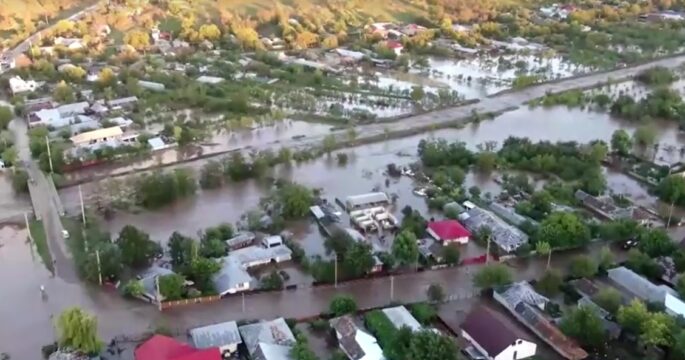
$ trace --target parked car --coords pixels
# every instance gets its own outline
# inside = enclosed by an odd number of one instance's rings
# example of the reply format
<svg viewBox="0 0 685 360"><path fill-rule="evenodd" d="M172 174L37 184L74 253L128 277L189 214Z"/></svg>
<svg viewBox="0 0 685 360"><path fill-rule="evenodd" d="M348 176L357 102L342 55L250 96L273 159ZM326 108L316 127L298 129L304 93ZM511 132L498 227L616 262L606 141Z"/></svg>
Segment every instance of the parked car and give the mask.
<svg viewBox="0 0 685 360"><path fill-rule="evenodd" d="M629 250L637 246L639 242L636 238L631 238L622 243L622 248L625 250Z"/></svg>

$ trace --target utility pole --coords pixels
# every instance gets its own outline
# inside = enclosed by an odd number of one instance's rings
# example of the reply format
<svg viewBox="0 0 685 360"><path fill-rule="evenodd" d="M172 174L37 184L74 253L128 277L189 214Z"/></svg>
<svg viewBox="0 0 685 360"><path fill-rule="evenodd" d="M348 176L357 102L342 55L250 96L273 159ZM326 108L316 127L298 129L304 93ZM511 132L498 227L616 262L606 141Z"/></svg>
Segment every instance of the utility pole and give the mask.
<svg viewBox="0 0 685 360"><path fill-rule="evenodd" d="M101 266L101 264L99 250L96 250L96 258L98 270L98 273L99 283L101 287L103 283L102 279Z"/></svg>
<svg viewBox="0 0 685 360"><path fill-rule="evenodd" d="M82 221L85 228L86 225L85 207L84 204L82 190L80 183L78 187L80 201L82 216Z"/></svg>
<svg viewBox="0 0 685 360"><path fill-rule="evenodd" d="M159 276L156 276L155 279L156 291L156 295L158 307L158 309L161 313L162 309L162 304L160 288L159 283Z"/></svg>
<svg viewBox="0 0 685 360"><path fill-rule="evenodd" d="M242 309L242 312L245 313L245 293L243 292L241 292Z"/></svg>
<svg viewBox="0 0 685 360"><path fill-rule="evenodd" d="M338 288L337 287L338 279L338 264L337 253L335 253L334 262L334 287Z"/></svg>
<svg viewBox="0 0 685 360"><path fill-rule="evenodd" d="M45 136L47 151L49 162L50 172L52 175L53 171L53 165L51 156L50 143L49 137L47 135Z"/></svg>
<svg viewBox="0 0 685 360"><path fill-rule="evenodd" d="M487 238L486 253L486 266L489 262L490 256L490 251L491 235L489 234Z"/></svg>
<svg viewBox="0 0 685 360"><path fill-rule="evenodd" d="M393 302L394 300L394 277L392 274L390 277L390 301Z"/></svg>
<svg viewBox="0 0 685 360"><path fill-rule="evenodd" d="M670 222L671 222L674 205L676 198L680 197L682 195L677 192L674 194L672 194L672 201L670 205L669 214L666 226L667 230L670 226ZM667 177L671 175L672 169L672 165L669 165L669 171Z"/></svg>

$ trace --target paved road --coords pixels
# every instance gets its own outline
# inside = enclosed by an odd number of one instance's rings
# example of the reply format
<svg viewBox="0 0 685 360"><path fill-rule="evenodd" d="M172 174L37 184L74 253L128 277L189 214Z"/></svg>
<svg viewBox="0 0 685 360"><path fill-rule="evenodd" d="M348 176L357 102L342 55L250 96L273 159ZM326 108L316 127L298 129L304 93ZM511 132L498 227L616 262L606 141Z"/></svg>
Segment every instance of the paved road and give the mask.
<svg viewBox="0 0 685 360"><path fill-rule="evenodd" d="M656 60L646 64L573 78L563 79L555 82L543 84L516 91L507 91L487 97L477 103L434 111L405 118L392 122L368 124L355 127L358 142L369 141L383 141L390 134L411 134L432 129L469 122L473 113L494 113L510 111L522 105L531 100L539 98L546 94L578 89L590 88L610 80L626 80L649 68L656 66L663 66L669 68L677 68L685 62L685 55ZM70 181L78 183L84 183L98 181L109 177L125 175L130 173L148 170L152 166L184 166L188 163L178 163L179 158L171 156L155 161L145 161L112 169L107 167L99 169L89 169L82 174L74 173L70 175ZM242 151L247 153L257 150L269 150L276 151L285 147L292 149L303 149L320 145L324 137L330 134L326 133L307 137L303 139L284 139L266 143L256 146L237 148L230 151ZM331 132L340 141L346 141L348 135L345 129ZM223 151L212 153L212 149L207 149L202 156L217 156L227 153Z"/></svg>

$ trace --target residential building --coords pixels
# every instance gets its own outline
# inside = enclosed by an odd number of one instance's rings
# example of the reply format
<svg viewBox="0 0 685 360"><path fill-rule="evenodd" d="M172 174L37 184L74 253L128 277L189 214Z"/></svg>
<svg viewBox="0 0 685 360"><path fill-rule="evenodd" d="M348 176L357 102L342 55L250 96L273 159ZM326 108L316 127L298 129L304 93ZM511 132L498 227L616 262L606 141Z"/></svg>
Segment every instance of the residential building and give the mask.
<svg viewBox="0 0 685 360"><path fill-rule="evenodd" d="M134 107L137 103L139 99L135 96L131 96L129 97L120 98L108 101L107 100L107 105L113 110L126 109L130 109Z"/></svg>
<svg viewBox="0 0 685 360"><path fill-rule="evenodd" d="M224 81L224 79L220 77L208 76L204 75L199 77L195 80L201 83L210 84L212 85L220 83Z"/></svg>
<svg viewBox="0 0 685 360"><path fill-rule="evenodd" d="M351 360L384 360L383 351L378 344L376 338L364 331L355 323L351 315L346 315L341 317L335 318L330 320L331 327L335 330L337 340L340 348L347 357Z"/></svg>
<svg viewBox="0 0 685 360"><path fill-rule="evenodd" d="M75 135L70 138L71 142L76 146L91 145L99 143L108 142L114 141L122 139L124 134L122 130L119 126L114 126L112 127L104 128L86 132Z"/></svg>
<svg viewBox="0 0 685 360"><path fill-rule="evenodd" d="M519 229L507 223L489 211L474 206L460 216L461 223L472 233L477 232L482 227L490 228L491 234L491 240L501 248L505 253L512 253L522 245L528 242L528 236Z"/></svg>
<svg viewBox="0 0 685 360"><path fill-rule="evenodd" d="M213 275L212 280L215 289L220 296L223 296L249 290L251 287L252 277L243 266L236 257L233 257L229 255L229 256L222 258L220 261L221 268L217 273Z"/></svg>
<svg viewBox="0 0 685 360"><path fill-rule="evenodd" d="M373 192L365 194L349 196L346 198L345 205L347 211L350 212L350 211L374 207L381 206L387 206L391 203L386 193L380 192Z"/></svg>
<svg viewBox="0 0 685 360"><path fill-rule="evenodd" d="M396 56L400 56L401 55L404 48L404 47L401 42L392 40L389 40L385 42L385 46L389 48Z"/></svg>
<svg viewBox="0 0 685 360"><path fill-rule="evenodd" d="M85 46L84 45L82 40L78 38L70 38L58 37L53 40L54 45L60 45L65 47L70 50L77 50L81 49Z"/></svg>
<svg viewBox="0 0 685 360"><path fill-rule="evenodd" d="M139 80L138 83L139 86L145 89L153 91L161 91L165 90L165 85L160 83L148 81Z"/></svg>
<svg viewBox="0 0 685 360"><path fill-rule="evenodd" d="M524 222L529 222L535 225L539 224L535 221L519 214L512 208L501 204L497 202L493 202L489 204L490 210L495 214L501 218L516 226L521 226Z"/></svg>
<svg viewBox="0 0 685 360"><path fill-rule="evenodd" d="M403 327L407 327L413 331L418 331L422 329L421 325L411 314L404 306L398 306L394 307L381 309L391 323L398 329Z"/></svg>
<svg viewBox="0 0 685 360"><path fill-rule="evenodd" d="M156 151L165 149L169 147L170 145L165 143L163 139L160 137L155 137L148 139L147 142L150 147L152 151Z"/></svg>
<svg viewBox="0 0 685 360"><path fill-rule="evenodd" d="M146 270L142 273L138 275L139 280L143 288L142 299L148 301L152 303L156 303L163 300L159 295L157 289L157 277L175 274L172 270L157 266L152 266Z"/></svg>
<svg viewBox="0 0 685 360"><path fill-rule="evenodd" d="M30 113L28 119L28 123L29 127L44 126L54 127L56 128L68 125L70 120L66 119L63 119L59 112L57 108L50 108L46 109L41 109L37 111Z"/></svg>
<svg viewBox="0 0 685 360"><path fill-rule="evenodd" d="M229 321L196 328L190 330L189 334L195 347L199 349L218 348L223 355L236 353L238 345L242 343L242 341L236 321Z"/></svg>
<svg viewBox="0 0 685 360"><path fill-rule="evenodd" d="M656 285L647 279L627 268L622 266L608 270L608 276L611 281L616 284L619 289L633 297L646 302L656 303L664 306L665 311L672 316L685 316L685 304L679 297L677 292L671 288L665 285Z"/></svg>
<svg viewBox="0 0 685 360"><path fill-rule="evenodd" d="M135 351L135 360L222 360L221 354L218 348L198 349L192 347L175 339L162 335L155 335L138 347Z"/></svg>
<svg viewBox="0 0 685 360"><path fill-rule="evenodd" d="M464 244L468 243L471 233L456 220L446 219L448 220L433 221L428 223L427 231L433 238L445 244L454 243Z"/></svg>
<svg viewBox="0 0 685 360"><path fill-rule="evenodd" d="M565 335L545 316L543 312L549 300L535 291L529 283L523 281L511 284L503 288L496 289L493 293L493 298L502 305L519 321L566 359L573 360L578 360L585 359L588 355L586 351L581 348L571 339Z"/></svg>
<svg viewBox="0 0 685 360"><path fill-rule="evenodd" d="M39 83L35 81L31 80L24 80L19 76L15 76L9 79L9 85L11 93L14 95L27 92L33 92L39 87Z"/></svg>
<svg viewBox="0 0 685 360"><path fill-rule="evenodd" d="M58 110L61 117L68 117L86 113L86 111L90 108L90 104L84 101L84 102L65 104L57 107L57 111Z"/></svg>
<svg viewBox="0 0 685 360"><path fill-rule="evenodd" d="M295 337L283 317L268 321L263 321L256 323L240 326L239 331L252 360L292 360L289 354L296 341Z"/></svg>
<svg viewBox="0 0 685 360"><path fill-rule="evenodd" d="M245 247L253 243L256 237L255 233L249 232L237 232L235 236L225 241L230 250L234 250Z"/></svg>
<svg viewBox="0 0 685 360"><path fill-rule="evenodd" d="M536 355L537 344L518 334L511 323L499 318L494 311L483 306L481 306L470 312L461 327L461 335L474 347L466 350L475 358L494 360L512 360L525 359Z"/></svg>

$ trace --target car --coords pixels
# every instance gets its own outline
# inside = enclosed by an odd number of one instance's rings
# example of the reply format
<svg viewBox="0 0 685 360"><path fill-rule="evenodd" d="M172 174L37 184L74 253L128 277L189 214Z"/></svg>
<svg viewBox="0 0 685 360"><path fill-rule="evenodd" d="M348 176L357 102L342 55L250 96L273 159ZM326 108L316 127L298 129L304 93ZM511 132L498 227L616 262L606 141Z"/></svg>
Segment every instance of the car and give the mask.
<svg viewBox="0 0 685 360"><path fill-rule="evenodd" d="M70 236L69 232L67 230L63 229L62 231L62 235L64 239L68 239Z"/></svg>
<svg viewBox="0 0 685 360"><path fill-rule="evenodd" d="M622 247L624 250L628 250L633 248L637 246L638 245L638 241L636 238L633 238L629 239L624 242L623 241Z"/></svg>

